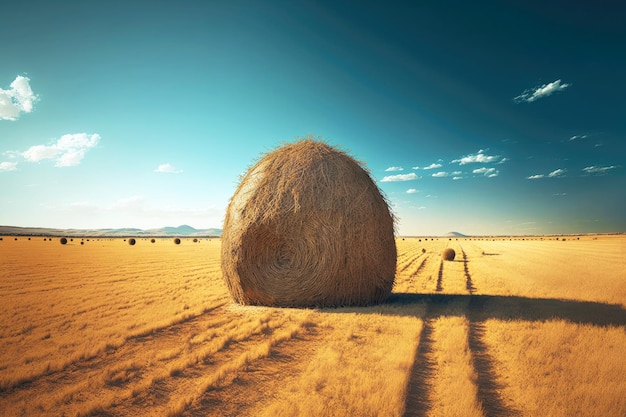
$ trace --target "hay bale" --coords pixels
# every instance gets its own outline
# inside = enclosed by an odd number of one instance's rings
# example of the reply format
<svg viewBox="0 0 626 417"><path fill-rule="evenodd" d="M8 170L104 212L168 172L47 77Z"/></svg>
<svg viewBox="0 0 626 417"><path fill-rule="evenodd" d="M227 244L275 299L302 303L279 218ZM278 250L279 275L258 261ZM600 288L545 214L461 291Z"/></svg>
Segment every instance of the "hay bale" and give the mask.
<svg viewBox="0 0 626 417"><path fill-rule="evenodd" d="M456 253L455 253L454 249L450 248L446 248L442 253L442 256L443 260L448 261L453 261L455 258Z"/></svg>
<svg viewBox="0 0 626 417"><path fill-rule="evenodd" d="M181 243L181 239L179 238L175 238L174 241L175 244L178 245Z"/></svg>
<svg viewBox="0 0 626 417"><path fill-rule="evenodd" d="M60 239L60 243L63 245L67 244L67 238L63 237Z"/></svg>
<svg viewBox="0 0 626 417"><path fill-rule="evenodd" d="M153 237L151 240L151 243L155 243L155 239Z"/></svg>
<svg viewBox="0 0 626 417"><path fill-rule="evenodd" d="M129 245L131 245L131 246L136 244L136 239L132 238L131 237L128 241Z"/></svg>
<svg viewBox="0 0 626 417"><path fill-rule="evenodd" d="M281 306L334 306L363 305L385 301L391 291L394 280L397 254L394 236L394 218L384 197L365 169L351 157L325 143L306 138L298 142L287 144L265 155L244 176L230 201L223 226L221 266L224 279L234 300L242 304Z"/></svg>

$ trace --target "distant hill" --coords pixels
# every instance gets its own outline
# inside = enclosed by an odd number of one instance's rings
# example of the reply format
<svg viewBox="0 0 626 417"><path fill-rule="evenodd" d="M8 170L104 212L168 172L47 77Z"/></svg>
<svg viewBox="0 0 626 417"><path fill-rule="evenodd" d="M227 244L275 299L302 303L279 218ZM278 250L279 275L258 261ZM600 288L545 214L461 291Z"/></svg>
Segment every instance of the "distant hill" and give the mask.
<svg viewBox="0 0 626 417"><path fill-rule="evenodd" d="M102 237L144 236L221 236L222 230L217 228L203 229L196 229L188 225L182 225L177 227L166 227L154 229L123 228L115 229L65 229L9 226L0 226L0 235L17 236L79 236Z"/></svg>
<svg viewBox="0 0 626 417"><path fill-rule="evenodd" d="M452 231L445 235L445 237L467 237L467 235L458 232Z"/></svg>

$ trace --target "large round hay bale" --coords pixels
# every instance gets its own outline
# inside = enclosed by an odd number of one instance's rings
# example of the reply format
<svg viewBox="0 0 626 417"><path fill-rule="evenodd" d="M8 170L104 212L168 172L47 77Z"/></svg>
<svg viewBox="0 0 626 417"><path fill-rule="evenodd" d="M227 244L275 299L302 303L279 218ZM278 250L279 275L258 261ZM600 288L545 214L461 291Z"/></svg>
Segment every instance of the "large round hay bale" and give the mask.
<svg viewBox="0 0 626 417"><path fill-rule="evenodd" d="M179 238L175 238L174 241L175 244L178 245L181 243L181 239Z"/></svg>
<svg viewBox="0 0 626 417"><path fill-rule="evenodd" d="M63 245L67 244L67 238L63 237L60 239L60 243Z"/></svg>
<svg viewBox="0 0 626 417"><path fill-rule="evenodd" d="M129 245L131 245L131 246L136 244L136 239L132 238L131 237L128 241Z"/></svg>
<svg viewBox="0 0 626 417"><path fill-rule="evenodd" d="M456 253L455 253L454 249L450 248L446 248L442 253L442 256L443 260L448 261L453 261L455 258Z"/></svg>
<svg viewBox="0 0 626 417"><path fill-rule="evenodd" d="M394 280L397 255L394 236L394 218L384 197L365 169L351 157L325 143L308 138L297 142L287 144L265 155L246 173L230 201L223 226L221 259L223 277L234 300L242 304L281 306L334 306L363 305L385 301L391 291Z"/></svg>

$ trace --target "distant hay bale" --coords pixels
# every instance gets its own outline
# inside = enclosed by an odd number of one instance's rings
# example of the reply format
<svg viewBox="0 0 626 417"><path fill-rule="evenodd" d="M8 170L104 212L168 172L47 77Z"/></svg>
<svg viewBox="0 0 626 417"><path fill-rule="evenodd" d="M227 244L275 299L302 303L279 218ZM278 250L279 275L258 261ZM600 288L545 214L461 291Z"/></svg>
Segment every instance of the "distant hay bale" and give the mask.
<svg viewBox="0 0 626 417"><path fill-rule="evenodd" d="M424 248L423 247L421 251L423 252L421 253L426 253L426 249Z"/></svg>
<svg viewBox="0 0 626 417"><path fill-rule="evenodd" d="M222 233L222 275L235 302L248 305L291 306L332 306L365 305L384 301L391 292L394 280L397 254L394 236L394 218L384 197L365 169L351 157L325 143L306 138L297 142L287 144L263 156L243 177L228 206Z"/></svg>
<svg viewBox="0 0 626 417"><path fill-rule="evenodd" d="M67 244L67 238L63 237L60 239L60 243L63 245Z"/></svg>
<svg viewBox="0 0 626 417"><path fill-rule="evenodd" d="M84 245L84 241L81 241L80 244L83 245Z"/></svg>
<svg viewBox="0 0 626 417"><path fill-rule="evenodd" d="M195 237L193 240L194 243L197 243L198 241L197 237L196 239Z"/></svg>
<svg viewBox="0 0 626 417"><path fill-rule="evenodd" d="M155 239L153 237L151 240L151 243L155 243Z"/></svg>
<svg viewBox="0 0 626 417"><path fill-rule="evenodd" d="M136 244L136 239L132 238L131 237L128 241L129 245L131 245L131 246Z"/></svg>
<svg viewBox="0 0 626 417"><path fill-rule="evenodd" d="M178 245L181 243L181 239L179 238L175 238L174 241L175 244Z"/></svg>
<svg viewBox="0 0 626 417"><path fill-rule="evenodd" d="M448 261L453 261L455 258L456 253L455 253L454 249L450 248L446 248L442 253L442 256L443 260Z"/></svg>

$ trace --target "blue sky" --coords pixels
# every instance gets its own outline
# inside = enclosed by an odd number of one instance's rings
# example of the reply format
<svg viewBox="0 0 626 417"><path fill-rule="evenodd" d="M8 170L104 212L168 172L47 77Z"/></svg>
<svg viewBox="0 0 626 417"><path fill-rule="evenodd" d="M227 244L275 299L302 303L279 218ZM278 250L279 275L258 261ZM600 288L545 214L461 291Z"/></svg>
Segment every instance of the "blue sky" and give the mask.
<svg viewBox="0 0 626 417"><path fill-rule="evenodd" d="M399 218L398 231L404 235L444 234L453 230L469 234L516 234L626 232L626 80L626 32L622 20L626 7L574 2L435 2L418 5L390 2L263 2L235 1L200 2L20 2L2 6L0 37L0 224L70 228L160 227L188 224L198 228L221 227L225 210L240 175L262 154L282 143L311 133L363 160Z"/></svg>

